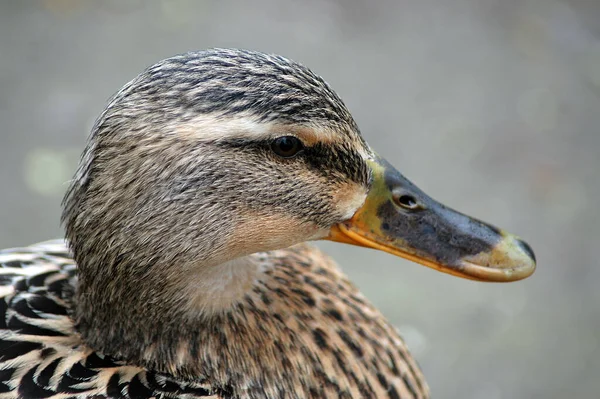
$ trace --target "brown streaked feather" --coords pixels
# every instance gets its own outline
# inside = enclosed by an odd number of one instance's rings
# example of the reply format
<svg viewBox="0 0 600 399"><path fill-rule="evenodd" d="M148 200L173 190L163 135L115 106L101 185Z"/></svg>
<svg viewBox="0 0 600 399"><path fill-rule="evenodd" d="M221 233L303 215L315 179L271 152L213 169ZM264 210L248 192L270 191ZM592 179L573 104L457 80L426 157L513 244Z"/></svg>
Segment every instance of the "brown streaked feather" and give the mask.
<svg viewBox="0 0 600 399"><path fill-rule="evenodd" d="M179 379L123 363L90 350L80 340L68 315L69 305L65 299L74 285L76 268L63 241L54 241L30 247L0 252L4 312L0 337L0 398L32 397L63 398L105 398L118 393L124 398L172 397L193 398L263 398L267 397L362 398L428 398L428 389L419 368L395 330L346 278L328 257L313 247L306 245L256 255L260 260L273 266L235 310L200 326L197 341L181 342L181 357L196 356L201 377L194 381Z"/></svg>

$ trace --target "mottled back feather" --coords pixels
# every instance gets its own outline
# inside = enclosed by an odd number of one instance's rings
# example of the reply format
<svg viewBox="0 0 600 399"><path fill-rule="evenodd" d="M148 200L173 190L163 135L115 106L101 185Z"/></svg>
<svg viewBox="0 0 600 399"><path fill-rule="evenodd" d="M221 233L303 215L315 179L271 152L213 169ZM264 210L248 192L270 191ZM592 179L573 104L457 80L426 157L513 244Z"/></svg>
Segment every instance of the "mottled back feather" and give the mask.
<svg viewBox="0 0 600 399"><path fill-rule="evenodd" d="M210 385L201 381L178 381L168 376L132 366L95 352L83 345L74 329L69 313L69 301L76 277L76 267L63 240L54 240L27 247L0 251L0 398L54 399L79 398L140 398L210 398L215 399L228 397L211 389Z"/></svg>

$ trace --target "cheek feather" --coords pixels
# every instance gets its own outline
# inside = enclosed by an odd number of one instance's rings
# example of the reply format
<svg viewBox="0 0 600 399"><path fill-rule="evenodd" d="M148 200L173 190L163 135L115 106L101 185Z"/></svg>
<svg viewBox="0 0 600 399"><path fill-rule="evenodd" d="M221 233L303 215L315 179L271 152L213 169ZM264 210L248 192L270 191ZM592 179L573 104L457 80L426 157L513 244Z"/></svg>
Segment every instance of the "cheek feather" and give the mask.
<svg viewBox="0 0 600 399"><path fill-rule="evenodd" d="M284 248L311 239L316 235L326 235L327 231L312 223L293 216L278 212L272 214L258 213L250 211L241 211L242 216L240 221L235 227L228 239L227 247L230 252L235 254L236 257L247 255L256 252L268 251L279 248Z"/></svg>
<svg viewBox="0 0 600 399"><path fill-rule="evenodd" d="M334 195L334 198L338 212L342 217L343 220L350 219L363 204L367 196L367 189L361 185L354 183L347 183L340 186L336 191Z"/></svg>

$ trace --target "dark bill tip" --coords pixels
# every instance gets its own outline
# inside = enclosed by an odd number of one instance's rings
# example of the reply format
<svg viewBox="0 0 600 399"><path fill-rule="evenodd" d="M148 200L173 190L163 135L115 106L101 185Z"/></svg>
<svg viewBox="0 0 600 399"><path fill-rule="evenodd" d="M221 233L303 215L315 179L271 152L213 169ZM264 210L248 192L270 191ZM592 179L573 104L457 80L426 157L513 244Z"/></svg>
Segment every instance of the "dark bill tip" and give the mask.
<svg viewBox="0 0 600 399"><path fill-rule="evenodd" d="M517 241L520 246L524 252L528 254L528 256L534 261L532 262L536 262L536 258L533 250L530 245L526 242L520 239L517 239Z"/></svg>

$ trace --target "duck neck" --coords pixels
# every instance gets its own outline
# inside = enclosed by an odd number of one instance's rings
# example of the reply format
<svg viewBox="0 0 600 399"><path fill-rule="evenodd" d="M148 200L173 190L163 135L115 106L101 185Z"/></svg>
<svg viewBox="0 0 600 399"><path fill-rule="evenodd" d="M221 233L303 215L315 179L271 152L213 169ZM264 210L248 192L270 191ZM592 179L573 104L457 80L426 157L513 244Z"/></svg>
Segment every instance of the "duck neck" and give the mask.
<svg viewBox="0 0 600 399"><path fill-rule="evenodd" d="M111 288L91 288L85 278L80 284L76 298L76 322L85 342L93 349L124 359L128 362L184 379L209 383L211 392L228 392L228 397L247 398L295 397L388 397L391 389L401 397L423 398L410 392L427 392L421 373L397 333L348 280L328 257L312 247L304 244L281 250L259 253L225 264L212 284L194 284L193 279L187 278L187 289L178 284L179 295L175 295L168 278L160 277L152 283L157 285L150 296L138 278L118 292ZM239 295L235 298L218 296L222 309L212 309L198 291L194 296L189 292L194 287L216 297L222 290L236 288ZM157 292L169 293L163 296L155 296Z"/></svg>
<svg viewBox="0 0 600 399"><path fill-rule="evenodd" d="M223 317L232 312L252 290L267 267L259 253L218 264L207 264L191 266L180 266L176 272L169 268L154 267L152 273L120 275L116 278L101 273L92 275L80 274L73 302L73 313L77 329L84 341L89 347L102 353L136 364L172 374L193 374L201 348L202 335L200 331L208 327L212 328L222 323ZM118 270L135 270L121 265Z"/></svg>

